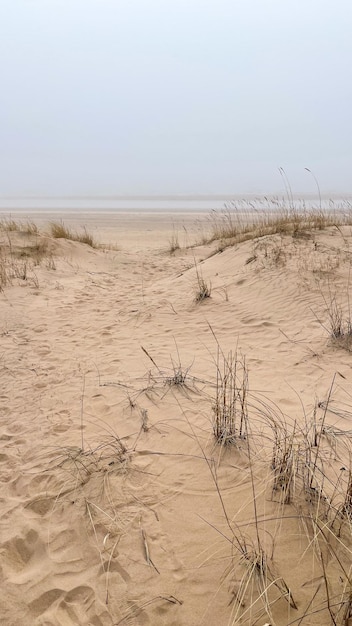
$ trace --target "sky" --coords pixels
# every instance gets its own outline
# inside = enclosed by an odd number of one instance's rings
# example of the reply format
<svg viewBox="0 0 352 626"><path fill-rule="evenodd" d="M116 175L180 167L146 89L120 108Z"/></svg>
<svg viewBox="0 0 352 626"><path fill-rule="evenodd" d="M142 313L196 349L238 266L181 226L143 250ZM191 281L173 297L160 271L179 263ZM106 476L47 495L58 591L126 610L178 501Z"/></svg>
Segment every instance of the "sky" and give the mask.
<svg viewBox="0 0 352 626"><path fill-rule="evenodd" d="M53 195L100 195L273 193L284 189L278 167L284 168L294 192L315 193L317 180L322 192L352 193L352 79L352 0L0 0L0 196Z"/></svg>

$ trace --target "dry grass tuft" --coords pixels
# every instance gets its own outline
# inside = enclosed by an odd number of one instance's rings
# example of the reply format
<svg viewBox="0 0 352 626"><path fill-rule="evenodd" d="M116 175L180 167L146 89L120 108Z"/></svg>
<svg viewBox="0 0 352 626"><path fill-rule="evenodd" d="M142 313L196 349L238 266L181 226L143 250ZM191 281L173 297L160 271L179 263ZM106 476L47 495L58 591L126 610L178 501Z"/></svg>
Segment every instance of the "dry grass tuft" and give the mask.
<svg viewBox="0 0 352 626"><path fill-rule="evenodd" d="M11 286L15 280L21 283L30 284L36 287L39 287L37 277L33 270L33 264L27 259L24 260L18 259L13 256L0 251L0 291L3 291L7 287Z"/></svg>
<svg viewBox="0 0 352 626"><path fill-rule="evenodd" d="M175 340L175 344L177 356L177 360L171 359L171 368L161 369L157 364L155 360L147 350L141 345L141 349L151 362L156 370L156 372L149 371L148 376L148 390L154 389L159 386L176 387L185 391L192 389L194 389L194 384L196 379L189 374L192 364L187 367L182 365L178 348Z"/></svg>
<svg viewBox="0 0 352 626"><path fill-rule="evenodd" d="M195 297L195 302L201 302L211 296L211 285L207 283L206 282L202 276L198 276L197 279L197 287Z"/></svg>
<svg viewBox="0 0 352 626"><path fill-rule="evenodd" d="M12 219L5 219L0 222L0 232L5 234L1 237L0 248L0 291L18 281L22 284L28 284L38 287L38 279L34 271L35 266L40 265L43 260L46 260L48 269L53 269L54 265L48 239L40 234L37 225L30 221L24 222L16 221Z"/></svg>
<svg viewBox="0 0 352 626"><path fill-rule="evenodd" d="M98 247L92 235L84 228L82 233L80 234L74 231L69 228L61 221L59 222L50 222L50 233L53 238L61 238L85 244L93 248Z"/></svg>
<svg viewBox="0 0 352 626"><path fill-rule="evenodd" d="M173 230L169 243L168 251L170 255L173 255L176 251L180 249L180 246L179 239L177 231Z"/></svg>
<svg viewBox="0 0 352 626"><path fill-rule="evenodd" d="M329 316L330 332L331 338L334 344L339 347L351 351L352 349L352 320L350 315L344 316L342 308L337 302L335 296L329 304L328 314Z"/></svg>
<svg viewBox="0 0 352 626"><path fill-rule="evenodd" d="M0 230L6 232L17 232L29 235L39 235L39 230L37 226L34 222L30 221L23 222L15 220L11 218L5 218L0 221Z"/></svg>
<svg viewBox="0 0 352 626"><path fill-rule="evenodd" d="M332 292L329 285L328 295L321 293L325 305L327 317L327 321L325 325L316 315L316 318L329 335L333 345L351 352L352 350L352 315L350 309L349 290L350 280L349 278L346 290L346 297L348 305L347 313L345 313L340 300L340 296L337 296L336 292Z"/></svg>
<svg viewBox="0 0 352 626"><path fill-rule="evenodd" d="M22 259L31 259L35 265L39 265L43 258L49 258L51 255L49 249L48 241L45 238L41 239L37 238L34 243L28 242L28 245L23 245L16 249L12 248L12 255Z"/></svg>
<svg viewBox="0 0 352 626"><path fill-rule="evenodd" d="M103 475L108 469L115 470L117 468L121 471L125 472L128 466L130 457L129 452L121 439L115 435L107 436L106 438L94 448L83 450L82 448L68 447L61 450L58 456L58 467L63 468L68 472L72 470L75 488L77 476L80 477L82 484L85 484L91 476L100 471Z"/></svg>
<svg viewBox="0 0 352 626"><path fill-rule="evenodd" d="M211 282L207 283L204 278L195 261L196 276L195 301L196 303L200 303L211 296Z"/></svg>
<svg viewBox="0 0 352 626"><path fill-rule="evenodd" d="M242 439L246 437L248 416L247 405L248 383L248 374L245 359L240 359L237 353L229 352L226 357L218 346L216 369L217 373L216 382L216 390L213 408L213 430L216 441L222 445L234 444L238 438Z"/></svg>

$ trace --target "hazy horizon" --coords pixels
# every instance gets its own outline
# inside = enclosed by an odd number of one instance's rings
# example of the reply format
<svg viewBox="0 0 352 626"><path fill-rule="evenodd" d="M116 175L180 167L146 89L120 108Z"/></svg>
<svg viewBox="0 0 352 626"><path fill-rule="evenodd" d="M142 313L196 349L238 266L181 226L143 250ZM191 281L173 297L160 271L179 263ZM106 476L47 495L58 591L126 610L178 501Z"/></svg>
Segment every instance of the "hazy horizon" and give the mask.
<svg viewBox="0 0 352 626"><path fill-rule="evenodd" d="M109 197L206 196L285 195L285 184L278 169L283 167L295 196L317 195L317 182L322 194L347 195L352 193L350 144L352 140L350 63L352 48L350 33L352 6L347 0L326 1L230 0L178 0L177 4L158 0L48 0L5 0L0 7L2 30L0 65L2 79L0 163L0 197Z"/></svg>

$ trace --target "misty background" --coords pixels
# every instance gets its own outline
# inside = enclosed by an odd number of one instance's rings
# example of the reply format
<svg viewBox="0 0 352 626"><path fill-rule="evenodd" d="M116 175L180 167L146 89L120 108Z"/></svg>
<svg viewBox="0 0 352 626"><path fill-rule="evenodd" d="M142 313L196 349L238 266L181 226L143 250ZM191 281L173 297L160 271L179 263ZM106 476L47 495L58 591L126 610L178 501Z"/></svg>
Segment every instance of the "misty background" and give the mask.
<svg viewBox="0 0 352 626"><path fill-rule="evenodd" d="M53 195L223 194L274 193L285 190L278 169L283 166L295 193L316 193L315 179L303 168L310 167L324 193L351 193L352 87L351 75L352 45L352 3L348 0L128 0L0 0L0 69L1 85L0 108L0 196Z"/></svg>

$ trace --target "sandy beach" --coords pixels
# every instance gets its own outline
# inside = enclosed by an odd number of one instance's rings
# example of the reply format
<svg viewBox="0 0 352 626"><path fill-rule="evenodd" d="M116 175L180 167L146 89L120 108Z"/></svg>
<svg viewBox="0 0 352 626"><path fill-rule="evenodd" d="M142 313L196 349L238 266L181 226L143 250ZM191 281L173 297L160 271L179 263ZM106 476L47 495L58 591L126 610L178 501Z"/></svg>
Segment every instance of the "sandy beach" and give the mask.
<svg viewBox="0 0 352 626"><path fill-rule="evenodd" d="M0 574L1 578L0 623L9 626L86 626L151 625L184 626L345 625L352 624L351 526L352 496L350 432L352 414L349 309L352 233L349 224L253 237L228 247L208 239L210 224L206 213L93 213L29 215L40 231L28 233L25 228L1 228L0 355L1 380L0 417ZM50 236L48 224L59 219L74 231L91 233L97 246ZM341 313L340 335L334 336L330 323Z"/></svg>

